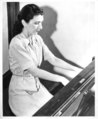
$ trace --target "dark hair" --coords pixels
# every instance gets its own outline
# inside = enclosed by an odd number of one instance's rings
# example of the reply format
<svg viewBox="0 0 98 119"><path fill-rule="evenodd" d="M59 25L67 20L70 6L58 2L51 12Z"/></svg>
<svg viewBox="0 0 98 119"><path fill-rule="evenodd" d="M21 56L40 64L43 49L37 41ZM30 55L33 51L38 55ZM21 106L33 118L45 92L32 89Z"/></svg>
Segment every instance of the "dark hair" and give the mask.
<svg viewBox="0 0 98 119"><path fill-rule="evenodd" d="M22 32L23 26L21 22L22 19L26 21L27 23L32 19L33 19L34 16L39 15L43 15L43 10L41 8L34 4L29 4L25 6L24 6L18 14L17 19L17 20L14 25L13 32L13 37L18 34Z"/></svg>

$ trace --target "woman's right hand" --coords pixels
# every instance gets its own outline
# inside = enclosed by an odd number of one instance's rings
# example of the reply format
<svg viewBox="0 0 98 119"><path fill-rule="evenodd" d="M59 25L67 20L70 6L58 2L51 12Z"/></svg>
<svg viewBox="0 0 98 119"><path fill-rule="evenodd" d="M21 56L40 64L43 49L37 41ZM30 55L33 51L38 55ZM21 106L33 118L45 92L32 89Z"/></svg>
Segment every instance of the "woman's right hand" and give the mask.
<svg viewBox="0 0 98 119"><path fill-rule="evenodd" d="M65 87L69 82L69 80L62 76L58 76L57 78L58 82L61 82Z"/></svg>

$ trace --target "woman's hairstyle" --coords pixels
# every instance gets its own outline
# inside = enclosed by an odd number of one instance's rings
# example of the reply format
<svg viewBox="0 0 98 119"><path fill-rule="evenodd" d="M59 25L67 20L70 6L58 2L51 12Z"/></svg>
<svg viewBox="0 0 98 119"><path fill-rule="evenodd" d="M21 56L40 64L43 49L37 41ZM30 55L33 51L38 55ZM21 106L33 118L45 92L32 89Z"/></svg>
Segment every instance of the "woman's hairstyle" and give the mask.
<svg viewBox="0 0 98 119"><path fill-rule="evenodd" d="M23 26L21 22L22 20L26 20L24 21L28 23L31 19L33 19L34 16L39 15L43 15L43 10L41 8L34 4L29 4L25 6L24 6L18 14L17 19L17 20L14 25L13 32L13 37L18 34L22 32Z"/></svg>

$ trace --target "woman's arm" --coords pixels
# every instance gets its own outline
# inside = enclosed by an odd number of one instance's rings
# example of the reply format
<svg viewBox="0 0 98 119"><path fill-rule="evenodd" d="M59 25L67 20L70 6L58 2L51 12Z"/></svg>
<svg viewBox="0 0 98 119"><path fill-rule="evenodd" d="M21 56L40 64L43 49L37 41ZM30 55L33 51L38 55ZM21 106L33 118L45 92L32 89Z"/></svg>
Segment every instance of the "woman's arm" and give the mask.
<svg viewBox="0 0 98 119"><path fill-rule="evenodd" d="M44 42L42 42L42 46L43 46L43 54L44 54L44 60L47 60L51 64L54 66L54 70L57 71L59 73L62 74L62 70L65 70L72 73L75 75L80 72L82 69L76 67L55 56L44 43ZM70 77L70 74L67 75L68 77ZM55 70L56 68L59 68L59 70L58 69L57 70ZM65 72L64 75L65 75ZM61 69L61 70L60 70ZM64 71L63 71L64 72Z"/></svg>
<svg viewBox="0 0 98 119"><path fill-rule="evenodd" d="M35 66L33 66L27 69L34 77L38 77L43 79L52 81L56 82L60 82L64 85L65 85L69 82L65 77L51 73L42 69L39 68Z"/></svg>
<svg viewBox="0 0 98 119"><path fill-rule="evenodd" d="M72 64L70 64L59 58L54 55L44 43L43 41L42 44L43 48L44 60L46 60L54 66L57 67L62 68L68 70L73 71L77 69L80 69L76 67L71 65Z"/></svg>
<svg viewBox="0 0 98 119"><path fill-rule="evenodd" d="M70 79L70 80L75 77L78 73L79 73L84 69L78 68L66 62L61 59L54 56L50 58L48 58L48 60L54 67L54 71L63 75L66 77L69 77Z"/></svg>
<svg viewBox="0 0 98 119"><path fill-rule="evenodd" d="M81 70L83 69L81 69L76 67L68 63L61 59L54 56L54 57L49 58L48 60L53 66L57 67L68 70L72 71Z"/></svg>

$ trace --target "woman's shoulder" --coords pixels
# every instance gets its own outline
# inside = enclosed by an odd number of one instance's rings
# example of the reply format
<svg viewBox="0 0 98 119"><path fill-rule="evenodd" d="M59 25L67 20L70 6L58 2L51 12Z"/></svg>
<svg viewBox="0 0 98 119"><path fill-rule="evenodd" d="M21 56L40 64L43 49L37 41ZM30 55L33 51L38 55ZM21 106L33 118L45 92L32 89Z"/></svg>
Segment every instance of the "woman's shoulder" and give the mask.
<svg viewBox="0 0 98 119"><path fill-rule="evenodd" d="M10 47L15 45L18 41L19 39L17 37L17 35L15 36L11 39L10 46Z"/></svg>
<svg viewBox="0 0 98 119"><path fill-rule="evenodd" d="M14 36L11 41L10 46L23 45L24 45L26 40L24 40L24 38L20 35L22 34L17 34L19 35Z"/></svg>

